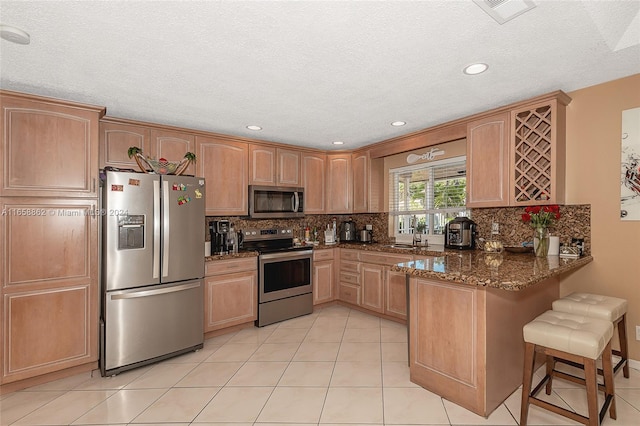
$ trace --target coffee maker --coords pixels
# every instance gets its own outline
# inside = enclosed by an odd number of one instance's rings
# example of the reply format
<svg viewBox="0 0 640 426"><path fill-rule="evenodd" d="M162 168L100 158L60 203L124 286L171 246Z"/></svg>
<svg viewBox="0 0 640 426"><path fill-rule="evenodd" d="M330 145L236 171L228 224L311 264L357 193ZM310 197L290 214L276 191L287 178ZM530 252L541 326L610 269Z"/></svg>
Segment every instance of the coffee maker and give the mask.
<svg viewBox="0 0 640 426"><path fill-rule="evenodd" d="M349 220L342 222L340 234L340 242L350 242L356 240L356 225L350 217Z"/></svg>
<svg viewBox="0 0 640 426"><path fill-rule="evenodd" d="M211 255L223 255L229 253L228 240L230 229L230 225L228 220L210 221L209 228L211 239Z"/></svg>
<svg viewBox="0 0 640 426"><path fill-rule="evenodd" d="M475 249L476 227L476 223L467 217L457 217L445 225L445 248L454 249Z"/></svg>

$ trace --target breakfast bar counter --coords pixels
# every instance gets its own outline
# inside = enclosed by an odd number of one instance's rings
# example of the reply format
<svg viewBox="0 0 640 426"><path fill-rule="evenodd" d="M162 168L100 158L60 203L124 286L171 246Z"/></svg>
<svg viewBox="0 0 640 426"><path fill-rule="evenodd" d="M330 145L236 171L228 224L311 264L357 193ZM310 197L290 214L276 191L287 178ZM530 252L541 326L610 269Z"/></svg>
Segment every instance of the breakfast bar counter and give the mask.
<svg viewBox="0 0 640 426"><path fill-rule="evenodd" d="M409 361L411 381L479 415L488 416L521 385L524 354L522 327L540 314L551 308L552 302L559 298L559 276L586 265L593 260L590 256L574 259L567 259L555 257L537 258L532 254L491 254L478 251L439 255L396 265L392 269L407 273L408 292Z"/></svg>
<svg viewBox="0 0 640 426"><path fill-rule="evenodd" d="M557 256L543 257L537 257L530 253L524 254L502 253L487 253L476 250L470 251L448 251L444 253L435 253L423 260L418 260L395 265L390 269L400 272L404 272L411 276L438 279L453 283L492 287L510 291L519 291L552 277L566 273L579 268L593 261L592 256L585 256L578 258L561 258ZM423 254L432 254L427 251Z"/></svg>

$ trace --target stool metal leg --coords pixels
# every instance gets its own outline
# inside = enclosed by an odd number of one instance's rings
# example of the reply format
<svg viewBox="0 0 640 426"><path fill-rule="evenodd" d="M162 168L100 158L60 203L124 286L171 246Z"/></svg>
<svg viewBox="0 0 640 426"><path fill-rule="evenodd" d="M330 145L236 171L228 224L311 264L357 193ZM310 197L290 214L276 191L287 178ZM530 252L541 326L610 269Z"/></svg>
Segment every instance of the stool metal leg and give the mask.
<svg viewBox="0 0 640 426"><path fill-rule="evenodd" d="M523 374L523 380L521 404L520 426L527 426L527 421L529 406L529 396L531 391L533 374L535 359L535 345L531 343L525 343L524 365Z"/></svg>

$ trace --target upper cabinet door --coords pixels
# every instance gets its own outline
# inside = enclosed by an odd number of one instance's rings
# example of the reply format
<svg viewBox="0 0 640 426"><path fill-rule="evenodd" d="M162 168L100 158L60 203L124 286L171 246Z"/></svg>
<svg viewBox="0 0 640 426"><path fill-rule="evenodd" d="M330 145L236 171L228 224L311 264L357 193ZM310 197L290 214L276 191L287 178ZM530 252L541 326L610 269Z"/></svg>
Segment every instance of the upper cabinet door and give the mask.
<svg viewBox="0 0 640 426"><path fill-rule="evenodd" d="M511 140L511 185L510 204L514 206L524 206L534 204L563 204L565 199L565 168L566 106L567 100L560 98L527 105L511 111L511 127L512 131Z"/></svg>
<svg viewBox="0 0 640 426"><path fill-rule="evenodd" d="M249 184L254 185L276 185L276 149L272 147L259 145L249 144Z"/></svg>
<svg viewBox="0 0 640 426"><path fill-rule="evenodd" d="M253 185L284 186L299 186L301 182L300 175L300 152L298 151L254 144L249 144L249 183Z"/></svg>
<svg viewBox="0 0 640 426"><path fill-rule="evenodd" d="M278 166L277 177L277 182L279 186L298 186L301 184L300 173L300 152L292 150L278 148L277 151Z"/></svg>
<svg viewBox="0 0 640 426"><path fill-rule="evenodd" d="M2 111L2 142L0 146L0 158L2 166L0 176L0 196L42 196L97 197L99 120L103 112L101 108L80 105L43 98L14 95L3 91L0 95L0 107Z"/></svg>
<svg viewBox="0 0 640 426"><path fill-rule="evenodd" d="M195 139L194 135L170 130L158 129L152 129L150 134L151 140L151 148L150 156L156 159L164 158L169 161L181 161L187 152L195 152ZM195 175L196 167L192 162L183 174L188 175ZM197 156L196 163L200 159Z"/></svg>
<svg viewBox="0 0 640 426"><path fill-rule="evenodd" d="M327 157L327 213L352 213L352 167L351 154L329 154Z"/></svg>
<svg viewBox="0 0 640 426"><path fill-rule="evenodd" d="M143 154L150 154L150 132L149 128L143 126L106 121L100 121L100 167L110 166L118 168L132 168L137 171L140 169L134 159L128 157L128 149L131 147L137 147L143 150Z"/></svg>
<svg viewBox="0 0 640 426"><path fill-rule="evenodd" d="M352 155L353 175L353 213L361 213L368 212L368 193L369 179L368 156L366 152L364 153L357 153Z"/></svg>
<svg viewBox="0 0 640 426"><path fill-rule="evenodd" d="M325 213L325 172L326 154L321 154L302 153L302 184L304 188L304 212L307 214L320 214Z"/></svg>
<svg viewBox="0 0 640 426"><path fill-rule="evenodd" d="M198 136L196 140L197 144L197 168L198 176L206 178L206 216L214 216L248 215L248 209L248 182L247 178L248 152L248 144Z"/></svg>
<svg viewBox="0 0 640 426"><path fill-rule="evenodd" d="M467 125L467 207L496 207L509 205L509 121L510 117L508 112L471 122Z"/></svg>

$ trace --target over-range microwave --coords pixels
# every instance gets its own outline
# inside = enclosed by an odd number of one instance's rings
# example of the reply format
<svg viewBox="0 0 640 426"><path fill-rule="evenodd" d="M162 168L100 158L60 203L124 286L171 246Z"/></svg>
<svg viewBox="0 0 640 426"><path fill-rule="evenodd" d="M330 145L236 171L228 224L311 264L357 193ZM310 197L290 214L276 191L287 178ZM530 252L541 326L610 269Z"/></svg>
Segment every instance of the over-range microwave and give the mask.
<svg viewBox="0 0 640 426"><path fill-rule="evenodd" d="M292 218L304 216L303 200L304 200L303 188L299 187L277 187L250 185L248 198L249 204L249 217L259 219L268 218Z"/></svg>

